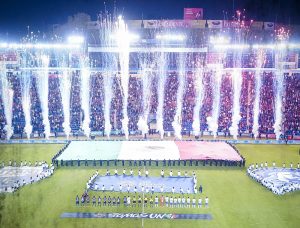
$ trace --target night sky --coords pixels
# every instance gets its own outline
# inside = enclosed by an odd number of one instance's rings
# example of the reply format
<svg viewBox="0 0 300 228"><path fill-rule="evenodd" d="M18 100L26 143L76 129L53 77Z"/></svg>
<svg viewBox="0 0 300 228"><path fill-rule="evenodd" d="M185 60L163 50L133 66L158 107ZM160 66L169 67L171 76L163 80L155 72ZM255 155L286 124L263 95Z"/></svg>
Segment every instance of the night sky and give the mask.
<svg viewBox="0 0 300 228"><path fill-rule="evenodd" d="M67 17L79 12L89 13L95 21L97 13L104 10L106 4L106 9L112 12L114 3L116 3L118 14L122 13L126 19L141 19L143 15L143 19L183 19L183 7L199 7L204 8L204 19L230 19L232 15L233 9L246 9L246 15L249 19L280 22L291 24L300 24L300 0L193 0L109 0L105 1L97 0L2 0L0 4L0 34L12 37L18 35L25 34L27 30L25 26L30 25L31 30L37 30L46 31L50 28L52 24L62 24L67 21Z"/></svg>

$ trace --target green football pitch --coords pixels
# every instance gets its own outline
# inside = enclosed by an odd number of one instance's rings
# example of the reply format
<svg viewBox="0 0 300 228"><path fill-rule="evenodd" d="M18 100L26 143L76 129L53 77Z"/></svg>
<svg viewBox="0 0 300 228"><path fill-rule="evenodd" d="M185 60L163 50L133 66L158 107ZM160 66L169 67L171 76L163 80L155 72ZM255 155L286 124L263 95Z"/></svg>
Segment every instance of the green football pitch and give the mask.
<svg viewBox="0 0 300 228"><path fill-rule="evenodd" d="M283 196L277 196L251 179L246 174L246 168L222 167L188 167L172 167L173 171L179 169L183 172L187 170L190 175L195 170L199 184L202 184L204 190L203 194L197 194L196 198L208 196L210 200L209 208L160 208L145 208L145 212L152 213L184 213L191 214L195 213L212 215L212 220L151 220L146 218L143 222L145 227L157 227L161 228L168 227L251 227L299 227L300 221L300 192L289 193ZM142 212L142 208L108 207L93 207L92 205L83 207L75 205L75 196L83 192L88 178L96 171L95 167L66 167L56 169L53 176L40 182L25 186L13 194L0 194L0 227L116 227L123 228L142 227L142 219L81 219L59 218L63 212L119 212L123 213L132 212ZM299 145L236 145L240 152L246 159L247 166L251 163L259 163L267 161L270 165L274 160L280 167L283 162L287 164L300 162ZM0 145L0 161L8 162L10 159L20 161L28 160L32 162L46 160L49 164L52 158L63 145L44 144L24 145L17 145ZM148 167L151 175L159 176L162 167ZM105 173L106 166L99 170L100 175ZM164 167L167 172L172 168ZM96 196L103 195L103 193L97 193ZM118 195L123 199L123 194ZM117 194L105 194L112 196ZM124 168L118 167L119 171Z"/></svg>

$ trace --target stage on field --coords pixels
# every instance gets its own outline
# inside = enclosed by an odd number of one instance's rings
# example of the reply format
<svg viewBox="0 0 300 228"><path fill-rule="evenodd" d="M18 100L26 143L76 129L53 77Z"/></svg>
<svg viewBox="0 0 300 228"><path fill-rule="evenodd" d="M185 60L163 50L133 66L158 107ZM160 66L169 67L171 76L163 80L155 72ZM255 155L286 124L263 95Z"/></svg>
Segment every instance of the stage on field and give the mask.
<svg viewBox="0 0 300 228"><path fill-rule="evenodd" d="M76 161L78 160L82 161L87 160L91 161L94 160L140 160L192 160L217 160L238 161L242 161L242 157L238 153L232 146L224 142L189 141L72 141L60 155L54 160L59 160L68 161L72 160Z"/></svg>

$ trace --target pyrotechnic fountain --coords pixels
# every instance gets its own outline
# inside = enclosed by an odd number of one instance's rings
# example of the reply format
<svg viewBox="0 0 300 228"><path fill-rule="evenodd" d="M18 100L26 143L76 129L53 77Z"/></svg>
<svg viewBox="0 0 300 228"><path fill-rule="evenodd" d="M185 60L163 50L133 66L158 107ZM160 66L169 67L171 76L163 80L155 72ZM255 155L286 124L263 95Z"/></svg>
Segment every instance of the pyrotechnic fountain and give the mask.
<svg viewBox="0 0 300 228"><path fill-rule="evenodd" d="M82 128L85 135L85 136L89 138L91 130L90 129L90 76L89 65L89 61L88 57L84 56L82 56L80 60L81 72L81 98L81 103L82 109L84 113L84 118L82 124Z"/></svg>
<svg viewBox="0 0 300 228"><path fill-rule="evenodd" d="M262 50L259 50L257 54L257 59L255 75L255 98L254 102L253 119L253 129L252 131L255 138L255 139L258 137L259 133L259 118L260 108L259 110L260 98L261 80L261 68L263 68L264 56L264 54Z"/></svg>
<svg viewBox="0 0 300 228"><path fill-rule="evenodd" d="M38 92L41 103L42 115L43 119L44 129L45 138L48 139L50 135L50 125L49 121L48 96L49 87L48 84L48 76L49 70L48 72L49 62L49 56L42 54L39 57L39 62L41 69L37 72L37 76Z"/></svg>
<svg viewBox="0 0 300 228"><path fill-rule="evenodd" d="M5 66L4 67L1 63L0 68L0 76L1 90L2 98L4 109L5 116L6 120L6 124L4 128L4 129L6 132L6 139L9 140L13 134L12 117L13 96L13 90L8 80L6 71Z"/></svg>
<svg viewBox="0 0 300 228"><path fill-rule="evenodd" d="M199 136L201 130L200 125L200 112L204 97L204 89L203 82L204 70L201 65L201 63L197 62L197 64L194 78L195 82L195 90L196 94L195 105L193 115L193 123L192 125L194 133L195 136Z"/></svg>
<svg viewBox="0 0 300 228"><path fill-rule="evenodd" d="M274 113L275 121L273 126L277 141L278 140L279 140L282 133L281 131L282 119L282 99L284 88L284 75L282 69L282 65L279 64L279 60L277 60L277 65L274 67L276 68L275 77L274 87L275 95L274 102L275 100L275 108ZM282 52L280 57L282 57L284 56L284 52Z"/></svg>
<svg viewBox="0 0 300 228"><path fill-rule="evenodd" d="M104 118L105 122L104 127L105 134L109 139L112 127L110 121L110 115L111 103L113 95L113 88L112 88L114 76L118 70L117 67L117 58L115 53L103 53L102 63L105 70L102 74L103 79L104 97L104 103L103 107L104 111ZM101 41L104 47L113 48L113 40L112 38L114 34L115 25L112 20L112 18L107 14L104 18L101 14L99 19L100 25L102 29L99 35Z"/></svg>
<svg viewBox="0 0 300 228"><path fill-rule="evenodd" d="M181 133L181 118L182 114L183 96L185 84L185 79L186 75L185 70L186 59L186 55L182 53L180 53L179 56L179 62L178 79L179 83L177 92L176 111L172 124L174 131L175 137L178 137L176 138L180 139L182 138Z"/></svg>
<svg viewBox="0 0 300 228"><path fill-rule="evenodd" d="M22 72L21 79L21 83L22 101L22 105L25 118L25 127L24 129L28 139L30 138L30 135L32 132L31 117L30 110L31 104L30 93L31 79L31 75L26 71L24 72Z"/></svg>
<svg viewBox="0 0 300 228"><path fill-rule="evenodd" d="M124 132L126 140L127 138L128 140L129 133L128 128L128 124L129 120L127 111L128 101L128 94L129 72L129 54L130 40L130 36L128 32L127 27L122 17L118 17L117 27L117 31L116 35L119 52L120 74L122 89L123 107L123 111L122 128Z"/></svg>
<svg viewBox="0 0 300 228"><path fill-rule="evenodd" d="M220 106L220 92L221 87L222 75L223 72L221 67L219 66L218 66L215 73L212 77L213 92L213 103L212 116L207 117L207 121L209 130L212 131L214 138L218 137L217 136L218 126L218 121Z"/></svg>
<svg viewBox="0 0 300 228"><path fill-rule="evenodd" d="M157 64L159 67L157 76L158 86L157 90L158 92L158 103L156 116L157 126L157 130L159 133L162 140L164 136L163 117L163 110L164 102L165 84L167 75L166 66L166 58L165 53L161 52L160 55L160 56L157 60Z"/></svg>
<svg viewBox="0 0 300 228"><path fill-rule="evenodd" d="M67 138L68 139L71 132L70 121L70 104L71 84L71 72L68 70L70 69L64 69L62 73L63 73L61 77L60 78L60 88L62 103L63 110L64 116L64 120L63 124L64 132ZM66 64L62 64L66 67L67 67L66 61L63 62Z"/></svg>
<svg viewBox="0 0 300 228"><path fill-rule="evenodd" d="M234 70L232 74L233 86L234 95L233 96L233 107L232 124L230 128L229 127L230 132L234 139L238 139L237 138L239 127L239 122L241 118L240 111L240 98L242 82L243 77L242 76L240 71L238 70Z"/></svg>
<svg viewBox="0 0 300 228"><path fill-rule="evenodd" d="M143 95L142 104L142 113L139 118L138 125L139 130L141 130L143 136L144 135L148 133L148 122L147 124L150 108L151 88L151 84L153 76L152 72L152 68L149 64L147 57L145 57L144 63L141 64L141 70L142 90L142 97Z"/></svg>

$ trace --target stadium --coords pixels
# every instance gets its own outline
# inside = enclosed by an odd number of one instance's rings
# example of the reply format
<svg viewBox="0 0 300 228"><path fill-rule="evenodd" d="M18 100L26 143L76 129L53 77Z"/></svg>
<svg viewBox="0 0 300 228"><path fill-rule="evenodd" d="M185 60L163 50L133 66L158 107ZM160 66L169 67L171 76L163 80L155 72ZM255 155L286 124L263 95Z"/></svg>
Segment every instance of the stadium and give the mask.
<svg viewBox="0 0 300 228"><path fill-rule="evenodd" d="M153 227L159 225L163 227L298 227L300 198L300 59L299 26L265 21L247 20L242 11L237 10L232 20L215 20L203 19L203 8L185 8L183 20L152 19L128 20L121 15L102 13L96 19L82 22L82 28L56 39L38 39L32 31L19 42L0 41L0 227L118 227ZM67 32L69 24L56 28L56 32Z"/></svg>

